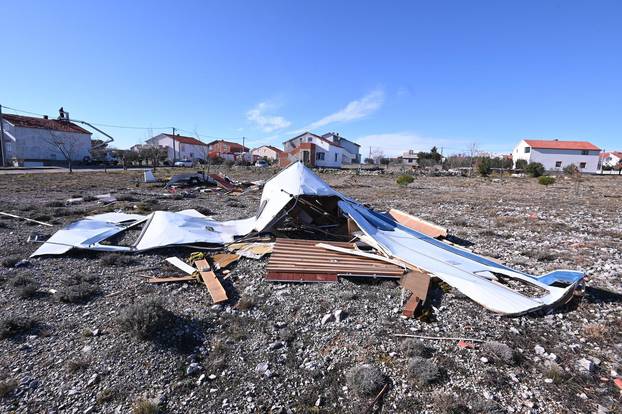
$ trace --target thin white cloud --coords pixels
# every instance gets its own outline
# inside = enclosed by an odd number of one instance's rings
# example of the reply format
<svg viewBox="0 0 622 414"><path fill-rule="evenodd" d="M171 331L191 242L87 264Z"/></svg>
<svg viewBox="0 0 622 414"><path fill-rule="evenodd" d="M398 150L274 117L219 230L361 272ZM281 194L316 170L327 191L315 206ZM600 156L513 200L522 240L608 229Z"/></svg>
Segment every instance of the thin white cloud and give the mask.
<svg viewBox="0 0 622 414"><path fill-rule="evenodd" d="M373 113L381 107L384 101L384 91L381 89L377 89L364 96L360 99L349 102L344 108L317 121L310 124L306 129L313 129L337 122L347 122L366 117Z"/></svg>
<svg viewBox="0 0 622 414"><path fill-rule="evenodd" d="M270 115L266 115L265 112L273 108L273 105L267 102L260 102L246 113L247 119L253 123L264 132L271 132L285 128L291 125L291 122L280 116Z"/></svg>
<svg viewBox="0 0 622 414"><path fill-rule="evenodd" d="M400 155L404 152L409 150L422 151L428 151L435 145L440 151L442 147L445 155L452 152L457 152L456 149L468 146L468 140L458 139L450 139L426 137L413 132L402 132L375 134L368 135L357 138L353 140L361 146L360 151L363 158L367 157L371 147L371 153L382 151L385 156L394 157Z"/></svg>

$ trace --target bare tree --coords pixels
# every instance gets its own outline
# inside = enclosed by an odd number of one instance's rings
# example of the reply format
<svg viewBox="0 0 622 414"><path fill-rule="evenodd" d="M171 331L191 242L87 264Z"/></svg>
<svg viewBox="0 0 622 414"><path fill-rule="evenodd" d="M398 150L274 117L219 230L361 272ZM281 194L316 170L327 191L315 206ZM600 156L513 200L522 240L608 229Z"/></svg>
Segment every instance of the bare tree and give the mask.
<svg viewBox="0 0 622 414"><path fill-rule="evenodd" d="M480 154L481 152L479 148L478 142L474 142L469 145L468 152L470 156L471 160L471 164L470 167L469 176L472 176L475 164L477 158Z"/></svg>
<svg viewBox="0 0 622 414"><path fill-rule="evenodd" d="M53 131L49 129L49 137L43 137L43 141L47 143L51 147L59 151L67 162L69 173L73 173L72 163L81 146L80 137L68 135L63 135L57 134Z"/></svg>

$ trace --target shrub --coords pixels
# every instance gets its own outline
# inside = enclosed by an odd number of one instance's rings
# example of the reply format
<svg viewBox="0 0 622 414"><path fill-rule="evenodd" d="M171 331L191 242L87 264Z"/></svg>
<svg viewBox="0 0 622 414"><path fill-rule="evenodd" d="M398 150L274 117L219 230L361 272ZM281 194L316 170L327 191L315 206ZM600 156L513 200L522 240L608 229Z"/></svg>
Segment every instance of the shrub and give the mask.
<svg viewBox="0 0 622 414"><path fill-rule="evenodd" d="M543 175L545 171L544 167L541 163L535 162L530 162L525 168L525 172L529 175L533 177L538 177Z"/></svg>
<svg viewBox="0 0 622 414"><path fill-rule="evenodd" d="M398 185L403 186L405 186L413 182L414 182L414 177L411 175L400 175L397 179L396 181Z"/></svg>
<svg viewBox="0 0 622 414"><path fill-rule="evenodd" d="M55 200L56 201L52 201L45 203L45 206L48 207L54 208L63 207L64 205L65 204L61 201Z"/></svg>
<svg viewBox="0 0 622 414"><path fill-rule="evenodd" d="M492 169L492 162L490 158L491 157L483 157L479 159L478 159L476 168L477 168L478 173L483 176L487 176L491 173Z"/></svg>
<svg viewBox="0 0 622 414"><path fill-rule="evenodd" d="M432 351L421 341L414 338L409 338L404 340L401 345L401 349L405 356L410 357L428 357Z"/></svg>
<svg viewBox="0 0 622 414"><path fill-rule="evenodd" d="M18 297L23 298L29 298L35 295L39 288L39 284L34 280L27 276L21 275L14 278L10 281L10 285L14 288L14 290Z"/></svg>
<svg viewBox="0 0 622 414"><path fill-rule="evenodd" d="M436 381L440 378L441 374L439 369L435 363L422 357L414 357L410 359L407 369L409 376L413 379L420 385L427 385Z"/></svg>
<svg viewBox="0 0 622 414"><path fill-rule="evenodd" d="M6 380L0 381L0 398L5 398L10 396L16 390L18 386L18 382L14 379L10 379Z"/></svg>
<svg viewBox="0 0 622 414"><path fill-rule="evenodd" d="M223 163L225 167L227 167L229 169L236 163L232 160L225 160Z"/></svg>
<svg viewBox="0 0 622 414"><path fill-rule="evenodd" d="M36 322L32 319L26 317L22 317L10 315L3 317L0 321L0 338L10 338L22 334L26 333L30 331L36 326Z"/></svg>
<svg viewBox="0 0 622 414"><path fill-rule="evenodd" d="M515 168L521 170L525 170L528 164L528 162L527 161L523 159L520 159L516 161Z"/></svg>
<svg viewBox="0 0 622 414"><path fill-rule="evenodd" d="M237 308L240 310L249 310L253 308L255 304L255 301L253 297L247 295L243 295L239 300L237 304Z"/></svg>
<svg viewBox="0 0 622 414"><path fill-rule="evenodd" d="M60 302L69 303L84 303L94 296L99 293L99 288L95 282L95 278L88 276L76 276L64 281L64 286L56 293L56 297Z"/></svg>
<svg viewBox="0 0 622 414"><path fill-rule="evenodd" d="M547 186L555 183L555 178L551 176L541 176L538 178L538 182L539 184Z"/></svg>
<svg viewBox="0 0 622 414"><path fill-rule="evenodd" d="M550 379L557 384L563 381L566 377L566 373L563 368L556 363L551 361L546 361L545 365L544 374L545 377Z"/></svg>
<svg viewBox="0 0 622 414"><path fill-rule="evenodd" d="M468 414L470 411L461 398L454 394L441 391L437 391L432 395L433 405L436 412L444 414Z"/></svg>
<svg viewBox="0 0 622 414"><path fill-rule="evenodd" d="M142 399L134 403L132 407L132 414L156 414L160 412L159 408L157 404L151 401Z"/></svg>
<svg viewBox="0 0 622 414"><path fill-rule="evenodd" d="M158 332L164 330L173 325L174 319L173 313L166 309L159 298L151 297L127 307L119 317L119 325L120 329L140 339L151 339L155 337Z"/></svg>
<svg viewBox="0 0 622 414"><path fill-rule="evenodd" d="M135 202L139 200L134 196L130 194L120 194L115 196L115 198L118 200L116 201Z"/></svg>
<svg viewBox="0 0 622 414"><path fill-rule="evenodd" d="M376 366L366 364L356 366L349 370L346 376L347 383L350 389L360 396L373 396L377 395L385 384L385 378L381 371Z"/></svg>
<svg viewBox="0 0 622 414"><path fill-rule="evenodd" d="M89 365L88 361L84 359L76 359L74 360L70 360L66 362L65 366L66 370L70 373L74 373L85 370Z"/></svg>
<svg viewBox="0 0 622 414"><path fill-rule="evenodd" d="M3 267L9 268L13 268L21 259L19 256L15 255L11 255L2 259L1 263Z"/></svg>
<svg viewBox="0 0 622 414"><path fill-rule="evenodd" d="M507 345L503 343L495 341L488 341L483 344L482 348L482 352L489 357L493 359L493 361L501 362L507 364L514 364L516 360L515 355L512 349Z"/></svg>
<svg viewBox="0 0 622 414"><path fill-rule="evenodd" d="M566 175L571 176L575 176L580 174L580 171L578 167L574 164L570 164L563 168L563 173Z"/></svg>
<svg viewBox="0 0 622 414"><path fill-rule="evenodd" d="M101 263L106 266L128 266L133 265L137 262L133 257L126 255L118 253L110 253L112 254L107 254L101 258Z"/></svg>

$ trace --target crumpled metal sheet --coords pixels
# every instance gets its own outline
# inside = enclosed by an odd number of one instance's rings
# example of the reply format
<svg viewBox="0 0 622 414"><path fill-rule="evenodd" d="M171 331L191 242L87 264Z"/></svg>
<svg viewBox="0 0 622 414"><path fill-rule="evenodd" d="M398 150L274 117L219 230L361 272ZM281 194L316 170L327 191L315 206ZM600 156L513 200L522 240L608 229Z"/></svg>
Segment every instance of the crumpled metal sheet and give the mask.
<svg viewBox="0 0 622 414"><path fill-rule="evenodd" d="M563 271L571 282L570 286L564 288L552 286L542 282L540 278L522 273L484 258L473 253L451 246L401 225L390 218L374 212L359 204L340 200L339 206L376 245L376 247L391 257L399 258L405 262L418 267L438 277L467 296L490 310L507 315L518 315L567 302L584 274L579 272ZM529 297L498 282L496 274L500 274L538 287L548 293L539 297Z"/></svg>

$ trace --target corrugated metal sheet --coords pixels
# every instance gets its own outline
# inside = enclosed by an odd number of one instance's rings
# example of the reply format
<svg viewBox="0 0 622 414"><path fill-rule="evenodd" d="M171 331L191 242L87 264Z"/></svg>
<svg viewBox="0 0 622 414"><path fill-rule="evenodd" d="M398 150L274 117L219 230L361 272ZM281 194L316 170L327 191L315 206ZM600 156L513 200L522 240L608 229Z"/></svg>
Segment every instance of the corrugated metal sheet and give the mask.
<svg viewBox="0 0 622 414"><path fill-rule="evenodd" d="M330 251L314 246L318 243L325 243L346 248L354 248L354 243L311 240L302 240L278 238L268 263L266 280L273 281L327 282L335 282L339 276L376 277L385 277L399 278L404 273L404 269L396 265L365 257L360 257L338 252Z"/></svg>

